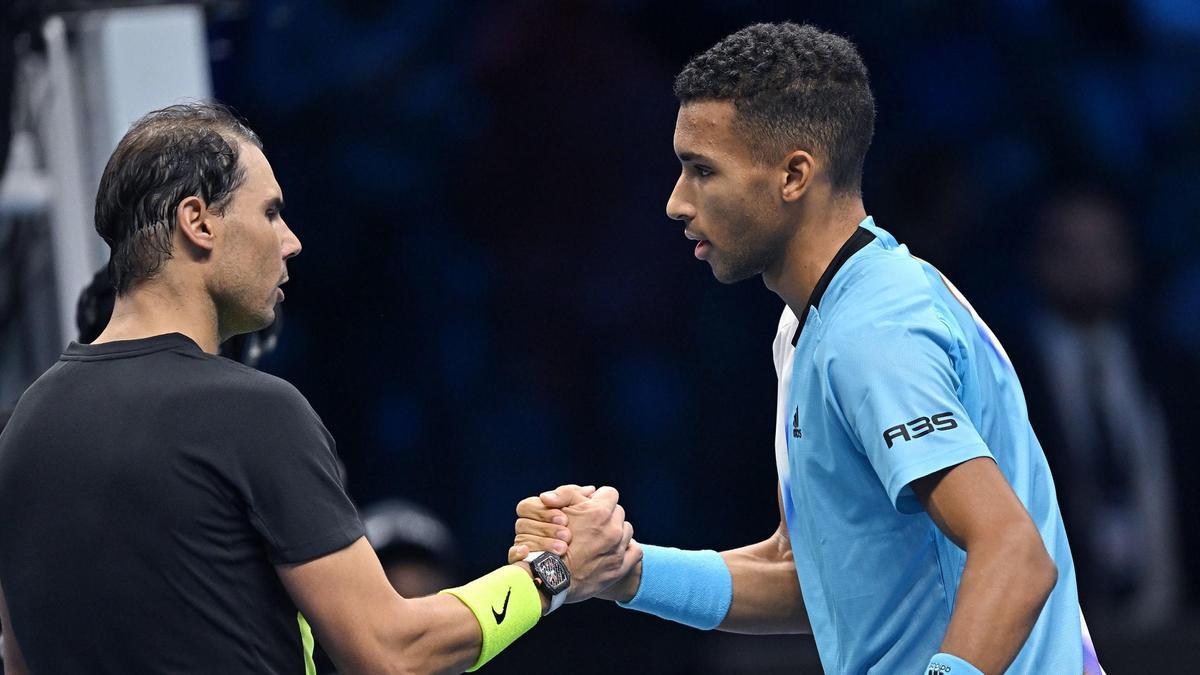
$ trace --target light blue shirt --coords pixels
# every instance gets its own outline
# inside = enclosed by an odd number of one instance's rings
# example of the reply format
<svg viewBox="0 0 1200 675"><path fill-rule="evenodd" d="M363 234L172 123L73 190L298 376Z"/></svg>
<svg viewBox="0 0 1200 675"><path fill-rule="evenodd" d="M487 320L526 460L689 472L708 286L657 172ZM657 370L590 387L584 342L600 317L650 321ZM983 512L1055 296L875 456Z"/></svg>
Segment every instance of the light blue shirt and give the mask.
<svg viewBox="0 0 1200 675"><path fill-rule="evenodd" d="M774 344L779 381L776 450L786 520L804 600L825 672L835 674L919 675L939 648L948 626L967 555L944 536L923 509L908 485L911 481L974 458L991 457L1032 517L1058 569L1058 582L1009 674L1083 674L1083 634L1073 563L1045 456L1031 427L1020 383L1002 346L962 296L933 266L916 258L868 217L818 285L795 343L799 319L785 309Z"/></svg>

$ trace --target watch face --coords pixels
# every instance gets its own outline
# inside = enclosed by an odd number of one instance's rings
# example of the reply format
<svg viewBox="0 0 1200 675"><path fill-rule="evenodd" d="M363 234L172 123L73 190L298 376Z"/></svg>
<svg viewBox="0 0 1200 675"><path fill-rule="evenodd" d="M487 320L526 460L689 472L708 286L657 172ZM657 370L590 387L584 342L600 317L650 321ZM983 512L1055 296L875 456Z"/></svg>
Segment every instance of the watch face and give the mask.
<svg viewBox="0 0 1200 675"><path fill-rule="evenodd" d="M570 575L563 561L556 555L548 553L539 557L533 564L539 577L543 582L547 591L553 594L559 593L569 585Z"/></svg>

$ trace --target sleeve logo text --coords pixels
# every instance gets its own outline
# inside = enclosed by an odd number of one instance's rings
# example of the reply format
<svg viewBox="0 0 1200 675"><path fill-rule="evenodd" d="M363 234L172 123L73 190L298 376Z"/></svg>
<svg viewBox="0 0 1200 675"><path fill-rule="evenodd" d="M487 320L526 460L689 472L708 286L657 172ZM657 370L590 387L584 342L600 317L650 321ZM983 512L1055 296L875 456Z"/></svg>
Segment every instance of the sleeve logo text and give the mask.
<svg viewBox="0 0 1200 675"><path fill-rule="evenodd" d="M895 440L901 437L905 442L917 439L936 431L945 431L957 428L959 423L953 418L953 412L943 412L927 417L920 417L904 424L894 426L887 429L883 432L883 438L888 449L892 448Z"/></svg>

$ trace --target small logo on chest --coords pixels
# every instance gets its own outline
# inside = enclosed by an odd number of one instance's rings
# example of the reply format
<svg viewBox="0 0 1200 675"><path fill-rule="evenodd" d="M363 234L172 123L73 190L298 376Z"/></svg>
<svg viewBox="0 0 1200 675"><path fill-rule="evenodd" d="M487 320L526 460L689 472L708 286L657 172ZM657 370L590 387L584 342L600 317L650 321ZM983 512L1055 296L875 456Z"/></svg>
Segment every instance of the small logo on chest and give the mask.
<svg viewBox="0 0 1200 675"><path fill-rule="evenodd" d="M802 431L800 427L800 423L798 407L795 408L792 424L792 438L802 438Z"/></svg>

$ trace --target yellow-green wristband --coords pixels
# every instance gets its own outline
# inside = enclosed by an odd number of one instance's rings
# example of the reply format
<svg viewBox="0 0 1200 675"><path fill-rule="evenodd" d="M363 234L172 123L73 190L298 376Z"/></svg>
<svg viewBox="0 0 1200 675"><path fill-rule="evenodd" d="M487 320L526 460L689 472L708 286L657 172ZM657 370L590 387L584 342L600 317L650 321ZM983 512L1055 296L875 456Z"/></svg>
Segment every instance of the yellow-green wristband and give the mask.
<svg viewBox="0 0 1200 675"><path fill-rule="evenodd" d="M507 565L462 586L441 591L456 597L470 609L479 623L482 634L482 645L478 659L468 672L477 670L498 654L537 623L541 615L541 601L540 594L528 572L515 565Z"/></svg>

